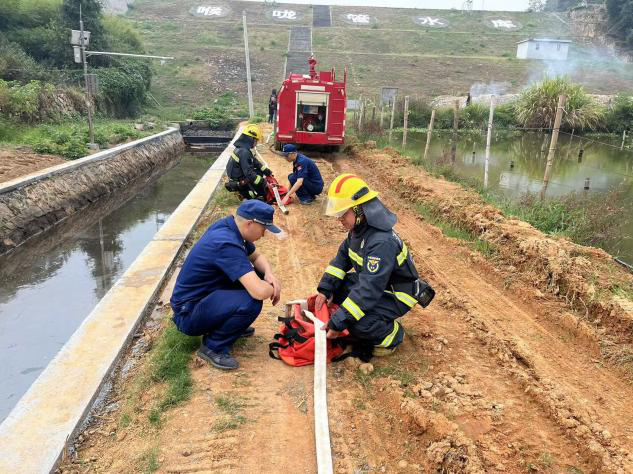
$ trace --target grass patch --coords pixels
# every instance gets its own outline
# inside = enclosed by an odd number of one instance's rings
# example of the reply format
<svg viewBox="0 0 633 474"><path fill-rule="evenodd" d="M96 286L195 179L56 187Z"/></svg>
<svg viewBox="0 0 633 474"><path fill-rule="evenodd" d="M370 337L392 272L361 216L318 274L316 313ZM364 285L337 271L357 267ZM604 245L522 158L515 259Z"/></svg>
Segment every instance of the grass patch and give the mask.
<svg viewBox="0 0 633 474"><path fill-rule="evenodd" d="M624 284L616 284L611 287L611 292L616 296L627 299L633 301L633 285L629 284L628 285Z"/></svg>
<svg viewBox="0 0 633 474"><path fill-rule="evenodd" d="M126 412L125 412L121 415L119 423L121 428L125 428L131 424L132 419L130 414Z"/></svg>
<svg viewBox="0 0 633 474"><path fill-rule="evenodd" d="M395 359L394 356L390 356L389 365L383 366L378 366L374 365L374 369L370 374L365 374L358 369L356 370L355 379L366 389L370 387L373 380L382 377L387 377L399 381L405 389L415 384L428 370L428 365L426 361L417 359L415 361L410 358L402 359Z"/></svg>
<svg viewBox="0 0 633 474"><path fill-rule="evenodd" d="M213 431L220 432L237 429L246 422L246 418L241 414L246 406L246 402L244 398L233 394L227 394L216 397L215 402L218 407L226 416L216 422L212 427Z"/></svg>
<svg viewBox="0 0 633 474"><path fill-rule="evenodd" d="M199 338L185 335L179 331L174 325L170 324L164 333L151 357L149 364L148 381L152 383L166 383L166 389L161 398L150 411L148 418L153 425L159 425L161 421L161 416L163 412L189 398L192 392L193 382L188 365L193 353L199 347Z"/></svg>
<svg viewBox="0 0 633 474"><path fill-rule="evenodd" d="M155 447L141 455L138 461L138 466L140 471L147 474L154 472L158 470L160 466L158 459L158 449L159 448Z"/></svg>
<svg viewBox="0 0 633 474"><path fill-rule="evenodd" d="M231 207L238 206L241 202L239 198L236 193L232 193L228 191L222 186L220 190L217 192L214 200L216 205L217 206L224 209Z"/></svg>
<svg viewBox="0 0 633 474"><path fill-rule="evenodd" d="M69 159L76 159L88 155L88 148L89 136L87 123L83 120L74 120L56 124L29 125L12 123L5 121L0 121L0 144L19 145L27 145L32 147L35 152L62 156ZM140 138L160 131L160 127L154 130L139 131L134 128L134 122L121 120L100 120L95 121L94 132L94 140L103 149L126 141Z"/></svg>
<svg viewBox="0 0 633 474"><path fill-rule="evenodd" d="M427 221L440 229L445 236L463 241L470 249L479 252L485 257L490 259L496 256L498 252L494 246L488 242L481 239L467 229L462 228L442 217L440 210L427 204L417 203L416 208L420 215Z"/></svg>

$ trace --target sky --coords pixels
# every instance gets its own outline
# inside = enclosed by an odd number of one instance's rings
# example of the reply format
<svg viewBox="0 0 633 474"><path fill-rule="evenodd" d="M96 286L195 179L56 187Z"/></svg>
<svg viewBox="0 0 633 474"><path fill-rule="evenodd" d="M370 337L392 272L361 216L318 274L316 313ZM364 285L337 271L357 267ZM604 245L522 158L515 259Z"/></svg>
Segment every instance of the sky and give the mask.
<svg viewBox="0 0 633 474"><path fill-rule="evenodd" d="M465 3L464 0L293 0L279 1L277 3L307 4L320 5L362 6L373 7L408 8L433 9L462 9ZM528 0L473 0L473 10L508 11L525 11L528 7ZM250 1L263 1L261 0L247 0Z"/></svg>

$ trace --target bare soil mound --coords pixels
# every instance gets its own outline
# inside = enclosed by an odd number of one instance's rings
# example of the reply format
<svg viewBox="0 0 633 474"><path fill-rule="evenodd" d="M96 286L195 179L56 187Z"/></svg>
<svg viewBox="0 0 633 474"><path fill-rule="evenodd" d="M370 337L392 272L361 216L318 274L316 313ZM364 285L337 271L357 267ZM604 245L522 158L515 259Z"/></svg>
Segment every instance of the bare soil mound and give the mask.
<svg viewBox="0 0 633 474"><path fill-rule="evenodd" d="M32 148L24 147L18 148L4 148L0 149L0 183L14 179L18 177L32 173L36 171L67 162L64 159L58 156L34 153Z"/></svg>

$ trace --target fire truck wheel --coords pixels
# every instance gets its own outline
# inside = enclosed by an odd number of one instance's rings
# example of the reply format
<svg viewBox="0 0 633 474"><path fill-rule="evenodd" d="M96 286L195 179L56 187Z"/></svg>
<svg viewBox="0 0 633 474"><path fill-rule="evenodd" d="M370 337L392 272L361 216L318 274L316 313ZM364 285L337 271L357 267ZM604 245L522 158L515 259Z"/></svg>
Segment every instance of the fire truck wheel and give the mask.
<svg viewBox="0 0 633 474"><path fill-rule="evenodd" d="M282 150L282 143L278 141L275 141L274 148L275 150L280 151Z"/></svg>

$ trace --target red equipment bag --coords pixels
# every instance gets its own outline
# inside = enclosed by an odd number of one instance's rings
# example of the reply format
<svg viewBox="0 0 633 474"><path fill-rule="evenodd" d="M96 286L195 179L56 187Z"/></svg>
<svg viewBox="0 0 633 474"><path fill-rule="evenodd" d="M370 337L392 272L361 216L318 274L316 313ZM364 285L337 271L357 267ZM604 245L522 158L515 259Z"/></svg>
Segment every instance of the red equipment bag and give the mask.
<svg viewBox="0 0 633 474"><path fill-rule="evenodd" d="M266 176L265 179L267 184L266 197L266 202L271 205L276 204L276 201L273 189L276 186L278 189L279 194L282 199L288 193L288 189L284 186L280 185L274 176ZM288 202L290 205L291 199Z"/></svg>
<svg viewBox="0 0 633 474"><path fill-rule="evenodd" d="M272 358L281 360L292 366L302 366L314 364L315 346L315 326L312 322L302 315L300 304L295 304L292 308L293 316L286 318L282 317L278 318L282 323L279 333L274 336L275 341L269 344L269 354ZM325 323L329 321L330 317L339 308L335 304L329 307L325 304L321 306L321 310L315 311L316 294L308 298L308 308L317 318ZM332 360L342 355L346 345L342 339L327 339L327 363L332 362ZM348 335L347 329L340 335L343 337Z"/></svg>

